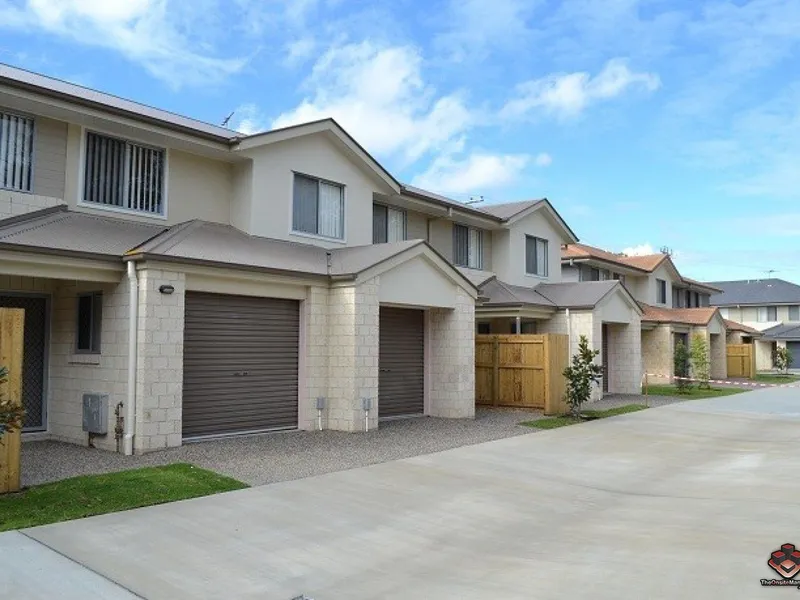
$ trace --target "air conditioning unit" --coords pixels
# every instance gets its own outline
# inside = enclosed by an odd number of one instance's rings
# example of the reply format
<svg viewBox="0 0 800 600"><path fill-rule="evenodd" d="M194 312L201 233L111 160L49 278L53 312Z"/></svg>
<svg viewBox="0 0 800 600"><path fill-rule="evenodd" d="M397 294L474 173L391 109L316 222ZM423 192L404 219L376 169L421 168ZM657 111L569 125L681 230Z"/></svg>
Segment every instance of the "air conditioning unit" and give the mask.
<svg viewBox="0 0 800 600"><path fill-rule="evenodd" d="M108 433L108 416L109 398L108 394L83 393L83 431L97 435L104 435Z"/></svg>

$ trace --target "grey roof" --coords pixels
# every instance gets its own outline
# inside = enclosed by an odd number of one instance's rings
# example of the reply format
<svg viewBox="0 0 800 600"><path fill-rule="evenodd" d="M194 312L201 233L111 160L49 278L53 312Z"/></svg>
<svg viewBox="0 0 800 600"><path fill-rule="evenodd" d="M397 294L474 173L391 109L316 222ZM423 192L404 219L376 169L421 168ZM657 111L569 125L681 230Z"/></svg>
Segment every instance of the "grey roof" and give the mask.
<svg viewBox="0 0 800 600"><path fill-rule="evenodd" d="M536 200L531 200L507 203L493 204L488 204L481 207L481 209L503 220L507 220L524 211L546 200L540 199Z"/></svg>
<svg viewBox="0 0 800 600"><path fill-rule="evenodd" d="M723 290L721 294L711 295L710 304L716 306L755 305L772 304L800 304L800 286L784 280L775 278L767 279L711 282L708 284Z"/></svg>
<svg viewBox="0 0 800 600"><path fill-rule="evenodd" d="M460 267L456 267L458 271L474 285L479 288L489 280L495 277L495 274L491 272Z"/></svg>
<svg viewBox="0 0 800 600"><path fill-rule="evenodd" d="M383 262L413 247L426 244L423 240L408 240L391 243L386 243L342 248L331 251L331 275L337 276L360 273L366 269Z"/></svg>
<svg viewBox="0 0 800 600"><path fill-rule="evenodd" d="M538 288L532 288L508 284L500 281L495 278L488 281L481 287L480 294L486 300L481 304L484 306L506 306L529 305L539 306L556 309L556 304L537 292Z"/></svg>
<svg viewBox="0 0 800 600"><path fill-rule="evenodd" d="M141 120L147 120L182 130L186 130L198 135L215 138L219 141L225 142L240 135L235 131L214 125L102 92L54 78L49 77L0 63L0 83L31 90L47 95L90 106L98 106L104 109Z"/></svg>
<svg viewBox="0 0 800 600"><path fill-rule="evenodd" d="M141 223L115 218L68 211L66 204L0 221L0 247L16 249L27 249L57 253L114 257L119 258L128 250L167 230L167 227Z"/></svg>
<svg viewBox="0 0 800 600"><path fill-rule="evenodd" d="M800 340L800 323L783 323L762 331L763 339L790 340Z"/></svg>
<svg viewBox="0 0 800 600"><path fill-rule="evenodd" d="M535 289L560 308L592 308L617 286L624 288L618 281L611 280L592 282L574 282L551 284L539 284Z"/></svg>
<svg viewBox="0 0 800 600"><path fill-rule="evenodd" d="M478 206L471 205L451 199L441 195L413 186L405 184L401 184L402 191L410 195L422 198L436 204L485 217L497 221L502 221L502 219Z"/></svg>

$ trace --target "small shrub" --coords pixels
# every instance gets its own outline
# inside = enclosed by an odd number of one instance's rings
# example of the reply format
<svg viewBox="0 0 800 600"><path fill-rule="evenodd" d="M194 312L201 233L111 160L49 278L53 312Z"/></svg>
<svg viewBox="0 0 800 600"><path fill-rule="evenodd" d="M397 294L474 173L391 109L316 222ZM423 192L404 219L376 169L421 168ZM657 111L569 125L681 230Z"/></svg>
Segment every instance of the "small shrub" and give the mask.
<svg viewBox="0 0 800 600"><path fill-rule="evenodd" d="M692 372L695 379L699 380L698 388L705 389L710 389L709 378L710 380L710 364L709 347L708 342L705 336L701 334L696 334L692 337L690 351Z"/></svg>
<svg viewBox="0 0 800 600"><path fill-rule="evenodd" d="M571 416L579 418L582 404L588 401L591 397L592 385L598 383L602 376L602 366L593 361L600 354L600 350L593 350L589 347L587 336L580 335L578 351L571 359L571 365L564 370L563 374L567 381L566 400L570 407Z"/></svg>
<svg viewBox="0 0 800 600"><path fill-rule="evenodd" d="M786 347L778 347L775 352L774 364L777 369L784 374L788 375L788 370L793 361L793 356L791 351Z"/></svg>
<svg viewBox="0 0 800 600"><path fill-rule="evenodd" d="M674 363L675 385L679 393L687 393L691 387L691 383L688 379L690 375L690 359L689 352L686 346L682 341L678 341L674 350Z"/></svg>

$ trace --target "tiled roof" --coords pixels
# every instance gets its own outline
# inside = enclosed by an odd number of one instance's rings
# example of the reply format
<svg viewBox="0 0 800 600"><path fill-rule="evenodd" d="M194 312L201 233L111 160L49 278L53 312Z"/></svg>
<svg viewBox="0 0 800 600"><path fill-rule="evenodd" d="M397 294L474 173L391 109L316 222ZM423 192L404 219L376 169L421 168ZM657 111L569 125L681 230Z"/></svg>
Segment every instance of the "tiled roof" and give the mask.
<svg viewBox="0 0 800 600"><path fill-rule="evenodd" d="M762 332L764 338L790 340L800 340L800 324L796 323L782 323L767 329Z"/></svg>
<svg viewBox="0 0 800 600"><path fill-rule="evenodd" d="M566 245L561 252L562 259L571 259L592 258L617 264L626 267L648 272L654 270L660 263L668 257L664 254L660 254L641 256L629 256L619 253L614 253L595 247L580 243Z"/></svg>
<svg viewBox="0 0 800 600"><path fill-rule="evenodd" d="M510 219L516 215L544 201L543 199L521 201L508 203L492 204L483 205L481 209L495 216L504 220Z"/></svg>
<svg viewBox="0 0 800 600"><path fill-rule="evenodd" d="M737 331L760 336L762 332L758 330L740 323L728 319L724 319L725 325L728 330Z"/></svg>
<svg viewBox="0 0 800 600"><path fill-rule="evenodd" d="M800 304L800 286L784 280L775 278L767 278L769 279L711 282L707 284L719 289L723 292L712 296L711 303L717 306L782 304Z"/></svg>
<svg viewBox="0 0 800 600"><path fill-rule="evenodd" d="M659 253L660 254L656 254L637 256L626 256L621 258L621 262L627 265L642 269L649 272L655 270L662 262L668 258L668 255Z"/></svg>
<svg viewBox="0 0 800 600"><path fill-rule="evenodd" d="M707 325L717 311L715 307L692 308L676 308L656 307L648 304L640 303L643 310L642 321L668 323L677 323L693 325Z"/></svg>

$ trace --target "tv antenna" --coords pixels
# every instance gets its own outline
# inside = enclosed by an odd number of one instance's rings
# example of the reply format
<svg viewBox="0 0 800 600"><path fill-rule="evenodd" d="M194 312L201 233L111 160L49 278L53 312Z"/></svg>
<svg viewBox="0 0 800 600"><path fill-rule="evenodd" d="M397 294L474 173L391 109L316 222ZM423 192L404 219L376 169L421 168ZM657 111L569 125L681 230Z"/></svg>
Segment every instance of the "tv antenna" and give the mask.
<svg viewBox="0 0 800 600"><path fill-rule="evenodd" d="M464 204L469 205L484 202L485 200L484 196L483 195L480 195L476 196L470 196L469 200Z"/></svg>
<svg viewBox="0 0 800 600"><path fill-rule="evenodd" d="M235 112L236 111L232 111L228 116L224 118L221 124L222 128L223 127L227 126L230 120L233 116Z"/></svg>

